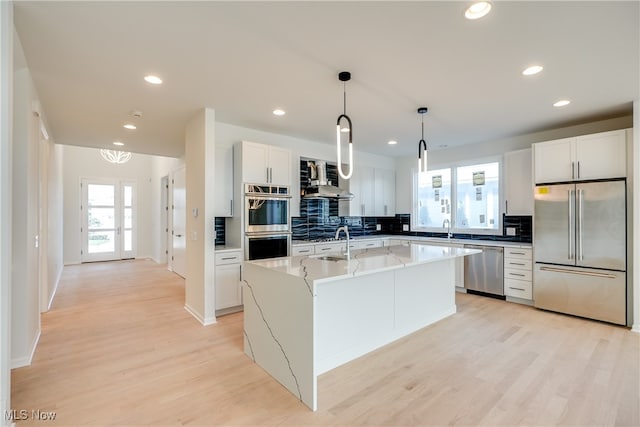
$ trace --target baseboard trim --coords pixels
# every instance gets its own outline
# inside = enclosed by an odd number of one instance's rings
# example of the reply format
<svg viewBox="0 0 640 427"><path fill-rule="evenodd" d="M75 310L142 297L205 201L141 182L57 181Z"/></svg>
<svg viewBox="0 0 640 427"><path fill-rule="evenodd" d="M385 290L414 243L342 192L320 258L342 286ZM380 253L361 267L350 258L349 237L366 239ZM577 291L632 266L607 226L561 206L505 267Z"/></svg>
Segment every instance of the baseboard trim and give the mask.
<svg viewBox="0 0 640 427"><path fill-rule="evenodd" d="M204 326L209 326L209 325L217 323L216 319L215 317L211 318L205 318L201 315L195 310L187 304L184 305L185 310L189 313Z"/></svg>
<svg viewBox="0 0 640 427"><path fill-rule="evenodd" d="M32 343L30 354L27 356L11 360L11 369L14 369L24 367L31 365L39 340L42 330L38 329L37 333Z"/></svg>
<svg viewBox="0 0 640 427"><path fill-rule="evenodd" d="M640 324L634 324L631 329L631 332L640 334Z"/></svg>

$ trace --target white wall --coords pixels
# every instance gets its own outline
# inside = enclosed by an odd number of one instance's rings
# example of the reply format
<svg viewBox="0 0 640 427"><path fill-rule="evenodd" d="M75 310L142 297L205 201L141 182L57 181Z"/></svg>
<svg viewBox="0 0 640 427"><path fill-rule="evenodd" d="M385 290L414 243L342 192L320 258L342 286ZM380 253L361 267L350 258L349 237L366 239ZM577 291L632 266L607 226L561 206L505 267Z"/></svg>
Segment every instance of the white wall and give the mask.
<svg viewBox="0 0 640 427"><path fill-rule="evenodd" d="M39 229L38 217L39 201L39 122L32 109L37 96L29 70L22 64L26 64L18 36L14 32L14 83L12 160L12 210L12 293L11 298L12 310L11 323L12 327L11 338L12 367L29 365L40 334L39 264L38 251L35 244Z"/></svg>
<svg viewBox="0 0 640 427"><path fill-rule="evenodd" d="M47 243L46 248L47 254L46 261L46 291L42 297L45 301L44 311L48 310L50 307L57 289L64 265L63 254L63 224L64 220L63 213L63 147L50 141L46 142L48 156L46 169L47 173L45 190L47 203L46 224L43 224Z"/></svg>
<svg viewBox="0 0 640 427"><path fill-rule="evenodd" d="M11 250L12 235L11 231L12 219L11 199L12 201L11 181L12 169L11 171L12 157L11 151L12 131L13 75L13 7L11 3L3 1L0 5L0 414L4 414L11 408L11 375L10 371L11 357L11 276L12 255ZM0 426L7 426L12 423L3 416L0 420Z"/></svg>
<svg viewBox="0 0 640 427"><path fill-rule="evenodd" d="M467 160L499 155L509 152L530 147L532 143L612 130L629 128L633 126L632 115L623 117L545 131L527 134L500 140L445 149L429 150L428 159L429 167L437 167ZM397 158L395 162L396 172L396 213L411 213L411 191L406 191L412 187L412 172L417 166L417 156ZM437 144L433 142L429 144Z"/></svg>
<svg viewBox="0 0 640 427"><path fill-rule="evenodd" d="M185 137L186 185L186 196L187 268L185 286L185 308L204 325L215 323L215 239L213 229L214 225L215 175L214 171L215 159L215 112L210 109L202 109L187 125Z"/></svg>

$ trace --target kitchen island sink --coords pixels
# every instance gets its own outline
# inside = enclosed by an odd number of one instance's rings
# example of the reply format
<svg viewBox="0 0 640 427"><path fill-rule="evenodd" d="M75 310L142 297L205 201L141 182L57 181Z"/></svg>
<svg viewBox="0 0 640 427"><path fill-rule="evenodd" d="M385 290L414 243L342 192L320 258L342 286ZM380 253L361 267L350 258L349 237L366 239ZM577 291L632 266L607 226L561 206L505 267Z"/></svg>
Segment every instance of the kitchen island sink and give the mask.
<svg viewBox="0 0 640 427"><path fill-rule="evenodd" d="M415 244L352 251L350 258L337 253L318 256L297 256L245 262L243 278L244 312L244 349L246 354L312 410L317 410L317 377L321 374L455 313L455 258L481 252L479 250Z"/></svg>

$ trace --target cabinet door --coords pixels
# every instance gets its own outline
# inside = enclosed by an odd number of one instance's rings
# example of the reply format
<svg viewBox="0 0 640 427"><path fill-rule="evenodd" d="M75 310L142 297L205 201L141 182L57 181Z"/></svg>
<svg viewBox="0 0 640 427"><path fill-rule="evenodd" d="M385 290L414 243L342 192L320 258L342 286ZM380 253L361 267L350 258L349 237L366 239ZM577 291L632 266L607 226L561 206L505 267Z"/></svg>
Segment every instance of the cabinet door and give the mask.
<svg viewBox="0 0 640 427"><path fill-rule="evenodd" d="M214 187L216 190L214 215L217 217L229 217L233 216L233 151L232 147L216 147L215 152L215 182Z"/></svg>
<svg viewBox="0 0 640 427"><path fill-rule="evenodd" d="M339 216L362 216L362 205L359 168L356 168L353 173L352 177L348 180L343 180L339 179L339 185L341 188L345 188L355 196L349 201L339 201Z"/></svg>
<svg viewBox="0 0 640 427"><path fill-rule="evenodd" d="M503 175L505 201L503 206L504 212L508 215L533 215L534 207L534 199L533 190L531 149L525 149L506 153L504 154Z"/></svg>
<svg viewBox="0 0 640 427"><path fill-rule="evenodd" d="M278 147L271 146L269 152L269 159L268 161L270 184L279 185L291 186L291 153L289 150Z"/></svg>
<svg viewBox="0 0 640 427"><path fill-rule="evenodd" d="M229 264L225 265L216 265L215 270L215 308L218 310L238 306L242 304L241 295L240 269L241 264Z"/></svg>
<svg viewBox="0 0 640 427"><path fill-rule="evenodd" d="M267 178L268 172L267 168L268 166L269 146L250 142L242 142L242 172L243 182L248 183L261 184L268 183Z"/></svg>
<svg viewBox="0 0 640 427"><path fill-rule="evenodd" d="M544 183L570 181L573 179L573 173L575 165L573 163L576 138L565 138L567 139L556 140L533 144L534 158L534 178L536 183Z"/></svg>
<svg viewBox="0 0 640 427"><path fill-rule="evenodd" d="M375 178L373 168L364 166L360 168L359 179L360 191L360 207L361 211L360 216L375 216L374 196Z"/></svg>
<svg viewBox="0 0 640 427"><path fill-rule="evenodd" d="M577 137L576 148L577 169L576 174L576 179L591 179L618 178L626 176L626 134L625 130L617 130L619 131L606 132L590 135L581 136Z"/></svg>
<svg viewBox="0 0 640 427"><path fill-rule="evenodd" d="M375 169L375 188L374 195L376 208L375 212L376 216L395 216L395 171L383 169Z"/></svg>

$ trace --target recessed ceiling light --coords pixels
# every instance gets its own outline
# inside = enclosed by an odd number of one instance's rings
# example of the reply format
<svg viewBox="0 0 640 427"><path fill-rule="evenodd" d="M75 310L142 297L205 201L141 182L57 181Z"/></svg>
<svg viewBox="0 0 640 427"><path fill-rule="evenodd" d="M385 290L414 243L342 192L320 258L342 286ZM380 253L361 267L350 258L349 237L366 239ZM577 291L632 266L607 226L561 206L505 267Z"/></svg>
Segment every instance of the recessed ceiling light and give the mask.
<svg viewBox="0 0 640 427"><path fill-rule="evenodd" d="M569 100L559 100L552 105L555 107L562 107L567 105L570 104L571 101Z"/></svg>
<svg viewBox="0 0 640 427"><path fill-rule="evenodd" d="M398 142L395 140L389 140L388 143L388 145L396 145Z"/></svg>
<svg viewBox="0 0 640 427"><path fill-rule="evenodd" d="M465 17L470 20L478 19L483 17L489 13L492 7L491 2L487 1L477 1L472 4L466 9L465 13Z"/></svg>
<svg viewBox="0 0 640 427"><path fill-rule="evenodd" d="M522 71L522 74L526 76L529 76L537 74L543 70L543 67L539 65L535 65L528 67Z"/></svg>
<svg viewBox="0 0 640 427"><path fill-rule="evenodd" d="M273 109L273 114L277 116L282 116L286 114L286 112L284 110L280 109L275 109L274 111Z"/></svg>
<svg viewBox="0 0 640 427"><path fill-rule="evenodd" d="M162 84L162 80L157 76L153 75L146 75L144 78L145 81L151 84L158 85Z"/></svg>
<svg viewBox="0 0 640 427"><path fill-rule="evenodd" d="M117 141L116 141L112 143L114 144L112 145L120 146L124 146L124 143Z"/></svg>
<svg viewBox="0 0 640 427"><path fill-rule="evenodd" d="M122 126L126 129L133 130L137 129L137 127L135 125L131 124L126 124Z"/></svg>

